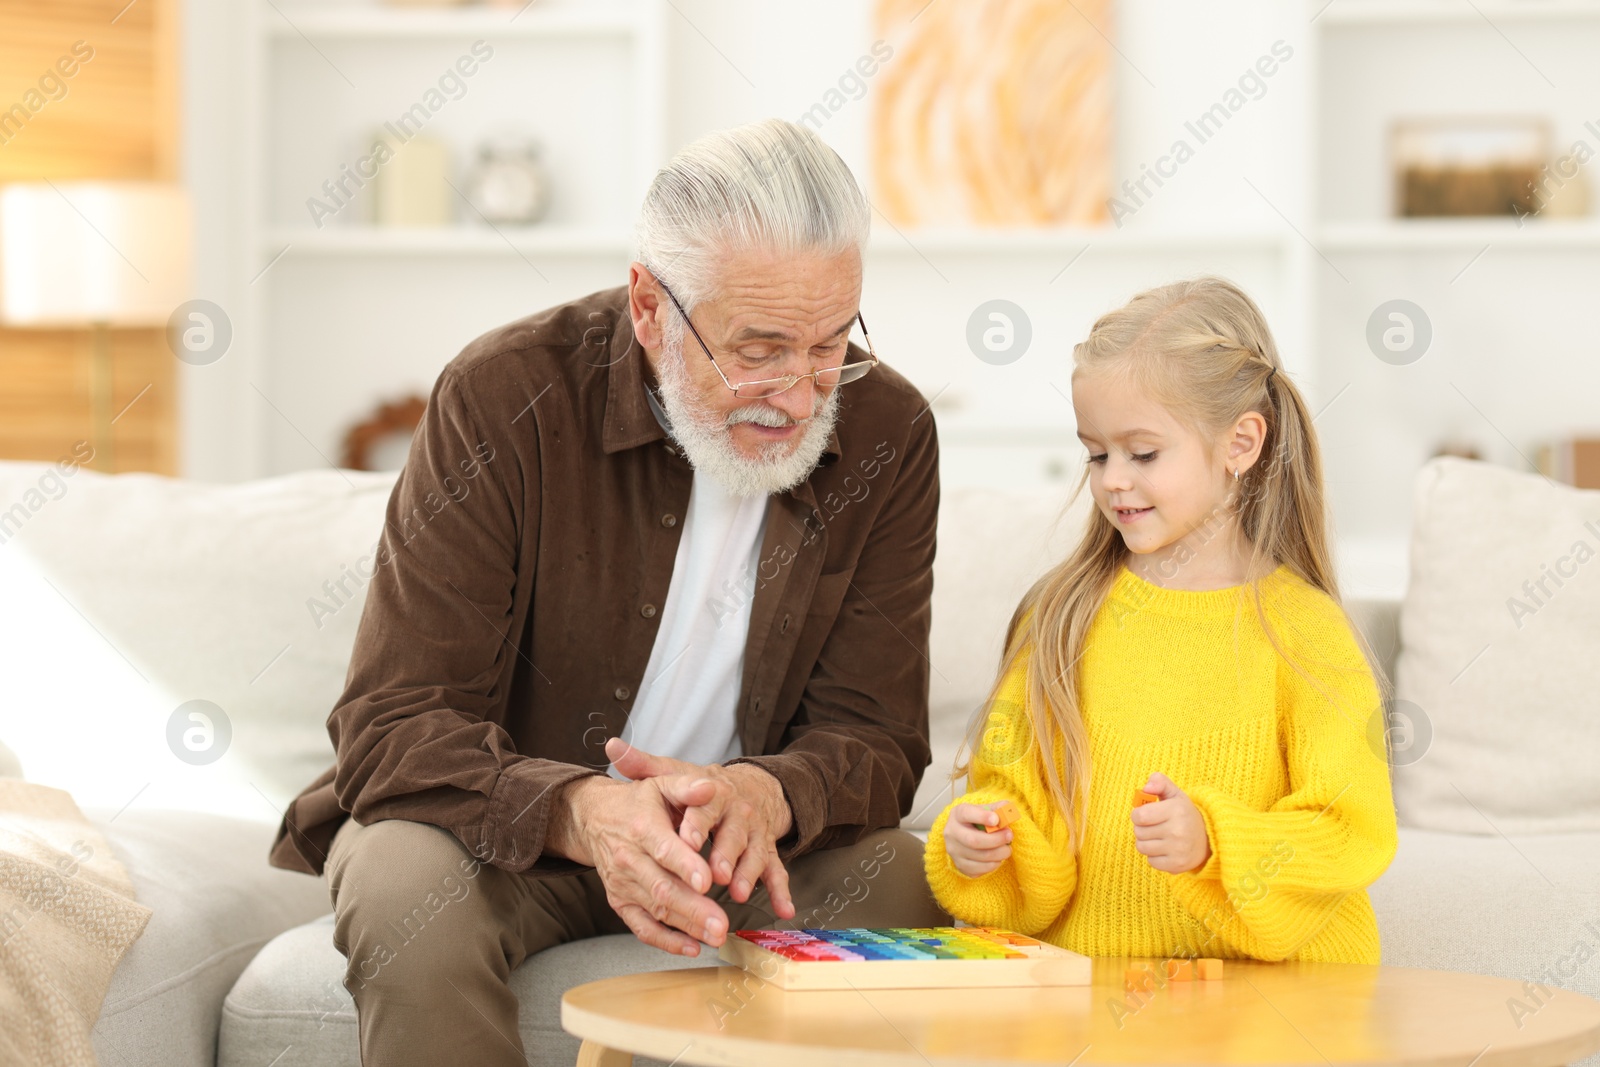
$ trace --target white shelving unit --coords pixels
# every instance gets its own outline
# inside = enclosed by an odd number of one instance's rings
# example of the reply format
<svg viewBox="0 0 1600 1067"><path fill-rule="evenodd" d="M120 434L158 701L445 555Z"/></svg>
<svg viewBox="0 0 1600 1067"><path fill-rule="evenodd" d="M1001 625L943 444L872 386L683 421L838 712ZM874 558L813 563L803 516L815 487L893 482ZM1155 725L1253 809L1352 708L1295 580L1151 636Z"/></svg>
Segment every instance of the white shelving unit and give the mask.
<svg viewBox="0 0 1600 1067"><path fill-rule="evenodd" d="M1476 0L1470 3L1463 0L1320 0L1315 0L1314 10L1322 9L1317 19L1325 25L1365 27L1404 24L1483 24L1600 18L1600 4L1590 0Z"/></svg>
<svg viewBox="0 0 1600 1067"><path fill-rule="evenodd" d="M1134 254L1229 249L1282 254L1287 240L1283 231L1245 228L1173 231L1082 227L1022 229L930 228L901 231L880 223L874 228L868 251L880 253L930 251L965 254L1055 254L1076 252L1088 247Z"/></svg>
<svg viewBox="0 0 1600 1067"><path fill-rule="evenodd" d="M1392 218L1388 126L1397 117L1543 115L1553 122L1557 152L1581 138L1600 151L1600 140L1586 128L1600 84L1589 58L1600 43L1600 4L1590 0L1332 0L1312 0L1316 41L1314 143L1310 169L1318 178L1317 219L1307 236L1337 269L1319 270L1310 294L1319 320L1311 335L1320 378L1346 392L1319 422L1335 513L1345 516L1350 552L1378 590L1403 587L1412 503L1411 474L1445 438L1470 441L1490 460L1525 469L1537 440L1600 427L1600 378L1585 322L1600 275L1600 220L1592 214L1600 189L1592 165L1581 168L1591 196L1590 216L1576 218L1404 219ZM1382 303L1405 299L1423 309L1432 331L1431 348L1414 364L1392 367L1373 357L1365 338L1368 319Z"/></svg>
<svg viewBox="0 0 1600 1067"><path fill-rule="evenodd" d="M1414 220L1365 223L1328 223L1321 228L1321 243L1326 249L1359 252L1384 251L1474 251L1488 245L1498 249L1513 249L1534 252L1554 250L1600 250L1600 224L1589 221L1530 220L1519 225L1515 220Z"/></svg>
<svg viewBox="0 0 1600 1067"><path fill-rule="evenodd" d="M588 36L633 37L641 27L636 12L626 5L599 3L587 6L551 6L535 3L525 8L403 8L368 6L276 8L277 18L267 20L264 30L269 35L317 40L338 38L364 40L488 36L503 38L574 38Z"/></svg>
<svg viewBox="0 0 1600 1067"><path fill-rule="evenodd" d="M252 472L270 473L330 458L338 429L401 386L424 392L441 363L481 329L621 279L630 253L632 213L650 176L666 155L668 64L664 0L623 0L592 6L544 0L523 10L477 7L412 10L356 0L325 6L256 0L248 24L253 124L243 179L251 183L245 240L255 263L247 287L251 398ZM1287 337L1304 335L1303 306L1280 281L1304 269L1293 233L1273 224L998 230L969 228L903 229L877 219L868 253L868 316L892 363L924 388L940 418L947 480L1035 484L1063 479L1079 452L1059 367L1035 358L1029 368L977 368L965 345L964 299L939 301L937 318L916 313L929 280L1033 296L1039 349L1065 353L1093 314L1155 279L1152 264L1182 261L1197 269L1254 272ZM595 112L594 85L631 81L631 93L611 95L616 126L632 129L629 194L590 212L519 229L471 223L440 229L388 229L353 224L343 215L319 228L292 201L315 194L319 179L335 172L364 128L399 110L424 83L388 73L389 66L438 70L449 52L480 38L531 63L554 52L605 51L617 66L583 72L580 106ZM327 354L359 345L393 351L403 372L366 376ZM426 301L448 294L480 315L457 306L429 316ZM449 334L450 320L478 324ZM387 315L385 299L405 304ZM528 283L507 290L507 277Z"/></svg>
<svg viewBox="0 0 1600 1067"><path fill-rule="evenodd" d="M1335 514L1369 592L1403 586L1412 474L1442 437L1470 437L1513 465L1538 434L1574 430L1600 383L1600 362L1572 355L1588 332L1581 312L1600 277L1600 219L1395 220L1388 213L1387 122L1402 115L1493 113L1551 114L1562 144L1582 135L1599 94L1600 0L1307 0L1293 7L1237 5L1237 24L1140 0L1123 0L1116 67L1119 182L1152 159L1277 35L1295 48L1263 103L1252 103L1174 184L1124 227L1030 230L910 229L875 216L862 305L880 352L930 397L940 425L946 483L1063 485L1082 461L1067 390L1071 348L1097 316L1147 284L1213 271L1237 279L1266 310L1289 370L1317 412ZM765 55L786 73L815 42L769 39L765 15L716 0L541 1L523 10L485 6L422 10L383 6L375 0L248 0L239 71L252 118L234 169L246 207L236 235L252 268L237 286L247 383L236 409L252 452L238 467L245 476L275 473L329 459L340 430L379 400L430 386L441 364L481 330L623 279L639 197L670 149L708 129L787 110L770 92L727 110L709 89L716 77L691 65L720 51ZM496 59L435 119L460 150L507 117L548 140L555 191L549 220L523 230L471 222L438 230L375 229L343 216L317 228L302 206L376 123L402 110L455 55L478 39L493 44ZM1366 319L1382 301L1410 298L1433 315L1434 351L1413 367L1386 366L1366 350ZM967 318L985 298L1013 298L1033 316L1033 350L1011 366L983 366L965 346ZM870 167L844 124L823 131L871 190ZM1537 401L1519 388L1543 373L1568 375Z"/></svg>
<svg viewBox="0 0 1600 1067"><path fill-rule="evenodd" d="M616 281L630 254L629 214L665 154L665 40L663 0L542 0L525 8L494 6L407 8L360 0L313 5L306 0L248 0L243 20L250 121L240 172L247 208L239 233L254 265L243 289L242 341L251 403L246 406L247 468L256 475L334 460L340 431L379 402L406 392L426 393L442 363L482 329ZM478 141L509 128L539 140L552 191L547 219L528 227L487 225L460 196L455 227L387 229L362 221L361 191L329 219L314 216L299 203L321 195L322 179L337 180L380 124L405 110L436 88L426 132L451 146L458 193ZM466 54L475 73L439 81Z"/></svg>
<svg viewBox="0 0 1600 1067"><path fill-rule="evenodd" d="M558 251L601 251L623 253L631 251L632 232L623 227L551 225L501 230L472 224L446 228L409 228L277 226L261 231L262 252L273 257L288 246L302 254L351 254L495 252L513 248ZM1006 231L975 229L914 230L907 234L883 227L873 232L867 251L877 254L932 252L966 255L1005 254L1069 254L1091 248L1136 255L1185 250L1239 249L1281 255L1287 240L1283 233L1244 230L1178 233L1123 232L1112 229L1073 228Z"/></svg>
<svg viewBox="0 0 1600 1067"><path fill-rule="evenodd" d="M260 252L270 258L285 252L300 256L491 255L531 252L558 254L628 255L633 235L624 229L600 226L551 225L523 228L493 228L468 224L449 228L407 228L349 227L320 230L310 227L276 227L263 231Z"/></svg>

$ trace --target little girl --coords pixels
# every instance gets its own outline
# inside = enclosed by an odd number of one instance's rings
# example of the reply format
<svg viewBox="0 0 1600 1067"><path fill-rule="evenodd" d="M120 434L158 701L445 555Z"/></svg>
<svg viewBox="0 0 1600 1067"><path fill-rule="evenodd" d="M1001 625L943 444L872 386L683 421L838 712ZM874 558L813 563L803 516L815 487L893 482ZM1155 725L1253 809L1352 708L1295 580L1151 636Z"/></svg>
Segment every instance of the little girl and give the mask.
<svg viewBox="0 0 1600 1067"><path fill-rule="evenodd" d="M1247 295L1223 279L1202 278L1149 290L1098 320L1074 353L1073 400L1094 506L1081 544L1028 590L1009 623L998 679L956 777L967 776L969 789L935 820L925 854L926 873L937 900L959 920L1024 932L1089 956L1240 957L1379 964L1379 933L1366 889L1389 865L1398 845L1383 714L1389 691L1340 605L1330 555L1318 445L1307 404L1283 370L1263 315ZM1012 800L1022 816L1003 830L993 807Z"/></svg>

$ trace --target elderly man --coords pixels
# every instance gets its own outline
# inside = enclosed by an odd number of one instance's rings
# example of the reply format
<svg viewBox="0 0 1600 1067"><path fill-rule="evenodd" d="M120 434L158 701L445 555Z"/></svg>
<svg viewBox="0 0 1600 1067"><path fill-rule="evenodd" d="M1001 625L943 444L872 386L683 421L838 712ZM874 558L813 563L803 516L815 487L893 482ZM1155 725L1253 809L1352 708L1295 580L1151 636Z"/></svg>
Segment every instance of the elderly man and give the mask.
<svg viewBox="0 0 1600 1067"><path fill-rule="evenodd" d="M844 163L806 128L776 119L703 137L661 169L645 198L628 283L516 321L478 338L442 370L392 497L345 688L328 722L338 761L290 805L271 854L273 865L328 875L365 1064L523 1064L509 973L527 956L563 941L630 930L648 945L692 956L739 928L778 925L919 926L949 922L925 887L919 840L897 828L927 764L928 637L938 488L935 424L919 391L875 356L858 309L869 209Z"/></svg>

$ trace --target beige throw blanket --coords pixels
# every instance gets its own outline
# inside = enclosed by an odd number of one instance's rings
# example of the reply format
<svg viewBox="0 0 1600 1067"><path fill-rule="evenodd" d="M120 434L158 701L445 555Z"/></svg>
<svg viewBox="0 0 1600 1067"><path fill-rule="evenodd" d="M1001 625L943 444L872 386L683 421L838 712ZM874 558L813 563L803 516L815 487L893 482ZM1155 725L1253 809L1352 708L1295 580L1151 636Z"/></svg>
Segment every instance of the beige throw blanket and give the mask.
<svg viewBox="0 0 1600 1067"><path fill-rule="evenodd" d="M97 1063L90 1038L114 969L128 947L140 936L152 912L136 902L130 879L97 830L84 817L67 792L15 779L0 778L0 1063L46 1067L76 1067Z"/></svg>

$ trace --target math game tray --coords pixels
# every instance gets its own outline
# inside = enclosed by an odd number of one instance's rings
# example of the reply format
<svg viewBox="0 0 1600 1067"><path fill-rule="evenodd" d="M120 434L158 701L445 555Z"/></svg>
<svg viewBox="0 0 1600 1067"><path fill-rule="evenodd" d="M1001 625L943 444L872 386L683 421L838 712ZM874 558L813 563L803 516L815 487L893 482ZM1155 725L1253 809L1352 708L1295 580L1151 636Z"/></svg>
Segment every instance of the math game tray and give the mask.
<svg viewBox="0 0 1600 1067"><path fill-rule="evenodd" d="M785 990L895 989L987 987L1070 986L1091 984L1091 958L999 928L975 927L810 929L798 930L734 930L719 949L720 959L755 973L760 978Z"/></svg>

